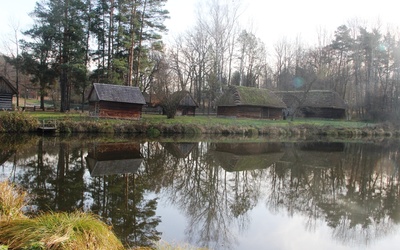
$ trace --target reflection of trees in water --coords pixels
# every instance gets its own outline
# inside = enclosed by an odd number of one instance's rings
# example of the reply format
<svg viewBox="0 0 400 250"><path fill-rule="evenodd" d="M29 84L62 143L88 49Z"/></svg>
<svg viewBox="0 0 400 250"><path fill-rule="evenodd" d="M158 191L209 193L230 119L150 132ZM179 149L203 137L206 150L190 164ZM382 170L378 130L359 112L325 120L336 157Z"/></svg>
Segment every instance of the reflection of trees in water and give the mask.
<svg viewBox="0 0 400 250"><path fill-rule="evenodd" d="M156 215L157 199L146 199L146 191L160 192L174 205L178 207L186 214L188 221L186 233L189 241L198 245L219 249L235 246L234 225L245 231L249 221L249 213L266 194L267 206L274 212L287 211L288 215L299 214L308 217L307 226L311 231L315 229L318 221L324 220L332 229L333 237L347 244L370 244L374 239L385 236L400 222L399 154L396 144L365 144L349 143L331 144L281 143L277 152L269 152L271 147L265 146L260 154L233 156L235 155L216 155L216 144L207 142L193 143L163 143L151 141L140 144L140 153L144 160L137 173L88 178L84 158L86 145L84 141L67 142L50 139L36 140L35 153L28 150L16 151L14 162L18 163L20 170L15 175L15 180L23 185L30 193L34 194L32 202L40 211L53 210L73 211L89 203L88 208L105 218L112 224L114 230L126 244L132 246L149 244L150 240L160 239L160 233L155 229L161 220Z"/></svg>
<svg viewBox="0 0 400 250"><path fill-rule="evenodd" d="M96 175L103 175L99 177L92 177L92 181L90 186L90 190L94 201L91 209L112 224L114 231L125 245L132 247L141 246L151 246L154 242L159 240L161 233L155 230L161 220L155 213L157 206L157 199L147 199L145 196L145 191L151 189L150 182L152 178L149 174L146 168L140 168L142 157L139 143L101 143L103 144L94 145L93 149L89 149L88 157L90 164L97 162L97 166ZM119 174L115 170L124 171ZM114 170L110 171L112 165Z"/></svg>
<svg viewBox="0 0 400 250"><path fill-rule="evenodd" d="M32 152L23 152L29 160L19 159L19 170L14 179L26 188L32 197L30 204L38 211L73 211L77 209L88 209L100 215L106 220L112 223L113 229L125 244L131 246L139 246L149 245L158 240L160 233L154 230L161 220L155 214L157 203L157 199L145 199L143 194L149 185L147 173L140 171L134 175L117 175L92 178L88 178L86 170L86 162L83 157L86 153L85 142L81 141L67 142L49 139L40 139Z"/></svg>
<svg viewBox="0 0 400 250"><path fill-rule="evenodd" d="M173 145L164 143L164 151L158 147L156 151L159 156L154 155L148 159L154 164L153 159L163 159L158 161L159 165L151 167L159 168L164 165L163 174L159 183L162 183L164 188L163 194L167 196L170 203L180 208L186 215L188 219L188 224L186 233L189 242L194 242L198 245L214 249L231 248L235 243L235 238L232 232L232 223L237 222L241 228L245 228L248 222L247 212L257 204L260 190L259 186L261 178L260 171L256 170L230 173L224 171L216 161L214 155L211 153L215 145L205 142L201 142L183 157L179 157L183 154L170 153L172 148L177 148L177 145Z"/></svg>
<svg viewBox="0 0 400 250"><path fill-rule="evenodd" d="M291 215L298 213L309 217L309 226L314 224L319 219L324 218L327 223L333 230L334 237L345 243L353 242L367 244L372 240L387 234L391 229L394 223L398 223L399 213L399 175L397 165L391 163L399 161L396 147L383 147L370 144L355 144L347 143L343 152L337 152L339 158L332 155L327 155L323 152L316 151L322 159L330 159L330 166L307 164L307 158L311 156L309 151L304 151L297 147L293 147L287 150L286 158L276 164L270 171L269 180L271 184L271 192L268 196L268 204L271 209L276 211L284 209ZM285 161L288 158L292 160Z"/></svg>

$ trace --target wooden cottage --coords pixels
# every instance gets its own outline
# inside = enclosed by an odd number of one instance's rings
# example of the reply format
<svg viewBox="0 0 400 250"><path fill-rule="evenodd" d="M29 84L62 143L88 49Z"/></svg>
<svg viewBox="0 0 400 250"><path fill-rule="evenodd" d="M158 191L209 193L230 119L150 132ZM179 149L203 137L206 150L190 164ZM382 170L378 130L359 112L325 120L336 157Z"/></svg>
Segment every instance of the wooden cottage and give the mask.
<svg viewBox="0 0 400 250"><path fill-rule="evenodd" d="M94 83L88 97L89 101L89 111L92 116L101 117L123 118L136 119L140 119L142 112L142 108L145 103L145 100L141 92L138 87L124 86L98 83Z"/></svg>
<svg viewBox="0 0 400 250"><path fill-rule="evenodd" d="M172 94L171 98L179 103L176 111L176 115L179 116L195 116L195 111L198 106L194 99L188 91L177 91Z"/></svg>
<svg viewBox="0 0 400 250"><path fill-rule="evenodd" d="M311 90L307 92L301 91L282 91L274 92L279 96L280 96L287 106L287 110L285 112L286 115L291 115L297 110L296 116L310 118L321 118L338 119L342 119L346 117L346 108L347 106L344 101L337 92L332 91L328 90Z"/></svg>
<svg viewBox="0 0 400 250"><path fill-rule="evenodd" d="M104 143L94 144L89 148L88 153L86 160L91 176L101 176L119 174L133 174L137 172L143 161L143 158L140 152L140 143L130 143L122 142L120 143Z"/></svg>
<svg viewBox="0 0 400 250"><path fill-rule="evenodd" d="M217 116L228 117L245 117L249 118L272 119L282 119L282 110L286 108L286 106L284 102L270 90L239 86L230 86L228 90L217 100Z"/></svg>
<svg viewBox="0 0 400 250"><path fill-rule="evenodd" d="M3 110L12 110L13 108L12 103L12 99L14 95L18 94L17 90L10 82L10 81L3 76L0 76L0 111Z"/></svg>

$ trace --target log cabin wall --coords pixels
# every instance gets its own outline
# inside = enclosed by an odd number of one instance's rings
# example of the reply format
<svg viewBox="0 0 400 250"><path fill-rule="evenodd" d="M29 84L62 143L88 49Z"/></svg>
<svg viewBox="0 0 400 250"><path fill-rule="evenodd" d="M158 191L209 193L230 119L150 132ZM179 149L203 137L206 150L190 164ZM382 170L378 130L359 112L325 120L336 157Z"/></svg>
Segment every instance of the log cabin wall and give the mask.
<svg viewBox="0 0 400 250"><path fill-rule="evenodd" d="M142 106L144 105L136 104L109 102L102 101L98 102L91 102L90 104L89 111L95 116L106 118L118 118L131 119L135 119L139 120L141 118L142 110ZM98 109L96 112L96 105L98 105Z"/></svg>
<svg viewBox="0 0 400 250"><path fill-rule="evenodd" d="M280 108L258 107L254 106L218 106L217 111L217 116L224 117L250 118L257 119L282 119L282 109Z"/></svg>
<svg viewBox="0 0 400 250"><path fill-rule="evenodd" d="M304 117L309 118L319 118L338 119L343 119L347 116L346 115L345 109L327 108L326 108L305 107L300 109L300 110Z"/></svg>

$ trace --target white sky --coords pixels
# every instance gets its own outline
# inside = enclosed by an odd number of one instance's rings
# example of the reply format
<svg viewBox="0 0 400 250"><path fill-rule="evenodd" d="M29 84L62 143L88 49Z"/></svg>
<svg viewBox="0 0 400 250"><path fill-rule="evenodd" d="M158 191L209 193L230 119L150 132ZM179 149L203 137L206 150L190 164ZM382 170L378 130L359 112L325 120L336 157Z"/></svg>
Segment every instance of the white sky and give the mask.
<svg viewBox="0 0 400 250"><path fill-rule="evenodd" d="M333 1L319 0L241 0L244 11L241 18L243 27L252 24L252 27L250 30L263 40L269 49L280 40L285 38L292 42L296 37L300 37L306 44L313 45L317 44L318 30L325 30L329 33L333 33L339 25L348 24L348 21L356 18L368 22L368 27L375 26L379 22L381 23L382 33L386 32L387 25L389 25L400 33L399 29L400 25L400 13L399 2L396 0L337 0ZM11 27L11 22L18 23L21 30L29 28L32 23L28 13L33 11L36 0L0 0L2 8L0 8L0 52L6 52L3 44L13 38L13 30ZM202 0L168 0L167 5L171 17L166 23L169 30L170 37L178 34L190 28L195 19L195 12L196 2ZM238 0L229 0L233 2Z"/></svg>

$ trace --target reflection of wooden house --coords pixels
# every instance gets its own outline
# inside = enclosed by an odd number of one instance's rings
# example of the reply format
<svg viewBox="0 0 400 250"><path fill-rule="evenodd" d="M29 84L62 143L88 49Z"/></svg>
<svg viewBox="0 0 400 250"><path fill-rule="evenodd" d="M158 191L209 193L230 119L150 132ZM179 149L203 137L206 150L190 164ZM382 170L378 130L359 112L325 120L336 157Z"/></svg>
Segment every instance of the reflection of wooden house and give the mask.
<svg viewBox="0 0 400 250"><path fill-rule="evenodd" d="M140 151L140 143L102 143L100 144L94 144L89 150L86 160L91 176L100 176L116 174L136 173L143 161Z"/></svg>
<svg viewBox="0 0 400 250"><path fill-rule="evenodd" d="M15 152L15 150L2 150L0 153L0 166L6 162Z"/></svg>
<svg viewBox="0 0 400 250"><path fill-rule="evenodd" d="M12 97L18 93L17 90L5 77L1 76L0 77L0 111L3 110L11 110L13 109L12 104Z"/></svg>
<svg viewBox="0 0 400 250"><path fill-rule="evenodd" d="M217 115L225 117L239 117L270 119L282 119L282 111L286 106L281 99L272 92L266 89L261 89L249 87L235 86L230 86L228 90L217 100Z"/></svg>
<svg viewBox="0 0 400 250"><path fill-rule="evenodd" d="M198 106L197 104L191 95L188 91L178 91L173 93L171 97L172 99L177 101L179 104L176 111L176 115L179 116L185 116L185 115L189 116L193 116L195 115L195 111Z"/></svg>
<svg viewBox="0 0 400 250"><path fill-rule="evenodd" d="M328 90L310 90L309 92L299 91L279 91L275 93L282 98L288 108L286 113L290 115L293 112L297 109L299 112L296 114L297 116L313 118L327 118L340 119L345 118L346 112L346 105L344 101L337 92L332 91Z"/></svg>
<svg viewBox="0 0 400 250"><path fill-rule="evenodd" d="M298 143L287 145L284 155L277 165L283 167L293 167L297 168L300 167L323 168L328 168L333 167L340 163L344 156L344 144L339 142L312 142L308 143L304 142L302 143Z"/></svg>
<svg viewBox="0 0 400 250"><path fill-rule="evenodd" d="M269 167L280 160L284 153L282 150L280 143L216 143L215 149L212 153L214 157L221 167L230 172L237 171L241 171L261 169L265 169Z"/></svg>
<svg viewBox="0 0 400 250"><path fill-rule="evenodd" d="M92 88L89 94L89 111L92 116L104 117L121 118L140 119L142 112L142 107L145 103L144 97L138 87L125 86L106 84L94 83Z"/></svg>
<svg viewBox="0 0 400 250"><path fill-rule="evenodd" d="M187 142L186 144L185 142L181 143L167 142L162 144L165 149L172 155L176 158L186 158L192 151L197 145L197 143L191 143Z"/></svg>

